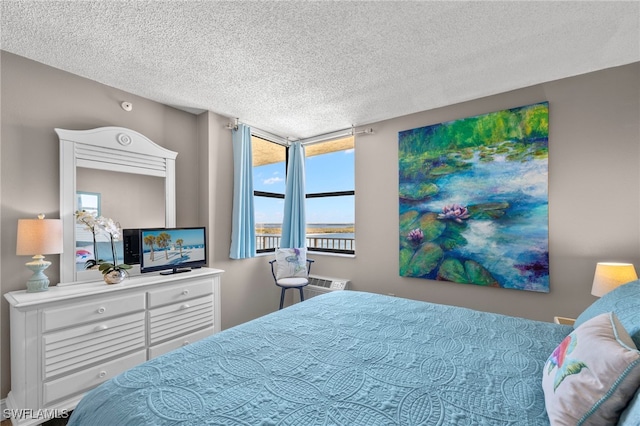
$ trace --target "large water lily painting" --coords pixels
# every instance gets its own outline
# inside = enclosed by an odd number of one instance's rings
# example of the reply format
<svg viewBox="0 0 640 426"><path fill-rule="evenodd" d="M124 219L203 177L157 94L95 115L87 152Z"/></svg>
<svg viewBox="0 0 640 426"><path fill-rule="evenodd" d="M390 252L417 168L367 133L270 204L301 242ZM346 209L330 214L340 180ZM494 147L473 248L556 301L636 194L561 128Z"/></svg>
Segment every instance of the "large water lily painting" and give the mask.
<svg viewBox="0 0 640 426"><path fill-rule="evenodd" d="M544 102L399 132L399 198L400 230L399 255L400 275L487 286L542 292L549 292L548 212L548 103Z"/></svg>

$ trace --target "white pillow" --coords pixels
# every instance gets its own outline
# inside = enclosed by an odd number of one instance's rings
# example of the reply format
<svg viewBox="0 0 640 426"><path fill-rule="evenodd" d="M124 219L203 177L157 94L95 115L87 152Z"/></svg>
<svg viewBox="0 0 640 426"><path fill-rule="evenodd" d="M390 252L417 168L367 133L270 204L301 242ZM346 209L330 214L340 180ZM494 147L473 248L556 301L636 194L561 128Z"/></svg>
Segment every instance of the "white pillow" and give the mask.
<svg viewBox="0 0 640 426"><path fill-rule="evenodd" d="M640 354L626 330L621 325L613 312L598 315L580 325L556 348L544 366L542 383L546 408L551 424L555 426L566 425L600 426L616 424L622 412L634 395L640 384Z"/></svg>
<svg viewBox="0 0 640 426"><path fill-rule="evenodd" d="M296 277L307 277L306 254L306 248L280 248L275 251L277 269L276 267L276 279L278 280L283 278Z"/></svg>

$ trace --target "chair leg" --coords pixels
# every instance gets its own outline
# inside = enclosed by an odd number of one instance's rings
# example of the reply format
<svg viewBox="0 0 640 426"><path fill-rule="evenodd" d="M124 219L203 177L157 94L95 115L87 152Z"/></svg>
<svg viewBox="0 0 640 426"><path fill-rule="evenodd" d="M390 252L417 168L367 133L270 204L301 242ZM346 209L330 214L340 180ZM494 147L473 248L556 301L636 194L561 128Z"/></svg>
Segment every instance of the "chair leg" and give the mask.
<svg viewBox="0 0 640 426"><path fill-rule="evenodd" d="M286 288L282 287L281 292L280 305L279 309L282 309L284 301Z"/></svg>
<svg viewBox="0 0 640 426"><path fill-rule="evenodd" d="M300 300L301 302L304 301L303 287L301 287L299 288L300 294Z"/></svg>

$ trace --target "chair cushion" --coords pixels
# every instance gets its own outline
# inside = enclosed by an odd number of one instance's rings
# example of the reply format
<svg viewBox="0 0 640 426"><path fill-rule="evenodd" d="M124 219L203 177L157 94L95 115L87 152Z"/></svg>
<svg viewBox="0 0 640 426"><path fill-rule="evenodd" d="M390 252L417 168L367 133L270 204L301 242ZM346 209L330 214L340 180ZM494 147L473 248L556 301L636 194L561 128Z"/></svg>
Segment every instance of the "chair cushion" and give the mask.
<svg viewBox="0 0 640 426"><path fill-rule="evenodd" d="M304 286L308 284L308 280L306 278L298 277L294 277L290 278L284 278L277 280L277 285L281 286L282 287L300 287Z"/></svg>
<svg viewBox="0 0 640 426"><path fill-rule="evenodd" d="M306 262L306 248L280 248L275 250L276 264L276 270L275 274L278 281L283 278L298 277L306 278L308 273Z"/></svg>

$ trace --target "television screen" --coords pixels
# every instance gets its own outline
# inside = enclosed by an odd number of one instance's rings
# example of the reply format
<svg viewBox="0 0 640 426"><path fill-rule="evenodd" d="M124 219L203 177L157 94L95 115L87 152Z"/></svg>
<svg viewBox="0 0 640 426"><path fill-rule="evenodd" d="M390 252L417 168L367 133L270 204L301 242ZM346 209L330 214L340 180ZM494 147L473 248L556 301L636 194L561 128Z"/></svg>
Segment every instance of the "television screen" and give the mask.
<svg viewBox="0 0 640 426"><path fill-rule="evenodd" d="M159 271L163 274L167 274L190 271L190 268L198 268L206 265L206 229L202 227L192 228L163 228L141 229L139 234L140 254L140 273Z"/></svg>

